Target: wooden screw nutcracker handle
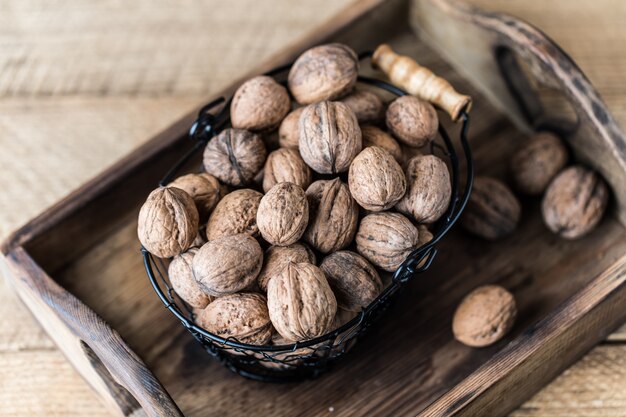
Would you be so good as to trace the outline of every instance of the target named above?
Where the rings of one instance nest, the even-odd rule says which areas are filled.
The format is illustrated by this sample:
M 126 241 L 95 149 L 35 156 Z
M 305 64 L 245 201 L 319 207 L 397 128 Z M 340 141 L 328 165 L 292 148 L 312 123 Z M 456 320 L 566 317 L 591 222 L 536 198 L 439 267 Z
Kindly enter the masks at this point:
M 400 55 L 393 51 L 388 44 L 380 44 L 372 56 L 372 64 L 383 71 L 389 78 L 393 84 L 405 90 L 410 94 L 427 101 L 447 112 L 453 121 L 457 121 L 463 112 L 467 112 L 471 109 L 472 101 L 471 97 L 459 93 L 451 86 L 449 82 L 435 74 L 427 68 L 420 65 L 410 57 Z

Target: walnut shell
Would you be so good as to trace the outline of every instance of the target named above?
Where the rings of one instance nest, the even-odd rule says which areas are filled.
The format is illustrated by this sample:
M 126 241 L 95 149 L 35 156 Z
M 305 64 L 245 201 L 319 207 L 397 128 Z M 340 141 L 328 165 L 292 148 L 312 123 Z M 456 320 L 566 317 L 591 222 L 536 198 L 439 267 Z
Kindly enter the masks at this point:
M 448 169 L 444 161 L 433 155 L 419 155 L 408 161 L 405 172 L 408 184 L 408 193 L 396 204 L 396 209 L 404 214 L 412 216 L 418 223 L 432 223 L 436 221 L 447 211 L 451 198 L 451 181 Z
M 299 240 L 302 236 L 306 228 L 309 217 L 309 213 L 308 204 L 304 190 L 299 186 L 292 183 L 284 182 L 276 185 L 266 193 L 261 200 L 257 214 L 257 224 L 260 232 L 263 238 L 272 245 L 285 246 L 292 244 Z
M 331 328 L 337 309 L 337 303 L 334 295 L 323 272 L 317 267 L 308 263 L 289 263 L 280 274 L 272 278 L 268 283 L 267 294 L 269 314 L 273 325 L 284 338 L 295 341 L 314 338 L 324 334 Z
M 267 345 L 271 339 L 273 332 L 273 328 L 270 321 L 265 296 L 255 293 L 237 293 L 218 298 L 199 313 L 196 320 L 198 325 L 206 330 L 223 338 L 233 338 L 242 343 L 257 345 Z
M 321 102 L 306 107 L 301 115 L 299 125 L 299 147 L 300 153 L 305 162 L 314 170 L 319 173 L 334 174 L 347 171 L 352 161 L 361 150 L 362 146 L 361 132 L 355 115 L 345 104 L 337 102 Z
M 463 344 L 474 347 L 482 347 L 490 345 L 496 342 L 506 335 L 513 327 L 517 312 L 515 300 L 512 294 L 502 287 L 494 285 L 485 285 L 475 289 L 464 298 L 458 307 L 453 318 L 452 328 L 455 338 Z
M 342 44 L 334 43 L 311 48 L 298 57 L 292 66 L 288 76 L 289 89 L 296 100 L 302 104 L 308 104 L 326 100 L 331 100 L 339 98 L 352 90 L 357 80 L 359 63 L 357 54 L 350 48 Z
M 495 178 L 476 176 L 474 180 L 472 191 L 470 198 L 461 218 L 461 226 L 471 233 L 488 240 L 496 240 L 506 236 L 513 232 L 519 223 L 521 212 L 521 205 L 515 196 L 505 184 Z
M 170 187 L 175 187 L 181 189 L 189 194 L 193 199 L 199 214 L 201 224 L 205 222 L 219 201 L 226 193 L 226 188 L 214 177 L 207 173 L 194 174 L 192 173 L 177 178 L 167 185 Z
M 266 161 L 264 169 L 263 185 L 263 189 L 266 193 L 276 184 L 282 182 L 289 182 L 300 186 L 305 189 L 309 186 L 312 180 L 312 174 L 311 170 L 301 157 L 298 150 L 289 148 L 281 148 L 270 153 Z
M 387 150 L 400 164 L 403 159 L 403 153 L 401 148 L 397 141 L 384 131 L 374 126 L 369 125 L 361 127 L 362 137 L 362 144 L 363 148 L 374 146 Z
M 212 300 L 212 297 L 205 293 L 200 287 L 193 276 L 192 261 L 199 248 L 190 248 L 189 250 L 174 257 L 168 268 L 168 274 L 169 280 L 173 288 L 181 299 L 194 308 L 204 309 Z
M 600 221 L 607 206 L 608 198 L 608 188 L 603 179 L 595 172 L 582 166 L 578 165 L 566 169 L 556 176 L 547 189 L 542 202 L 542 212 L 544 221 L 550 230 L 567 239 L 575 239 L 583 236 L 591 231 Z
M 209 141 L 204 151 L 203 162 L 205 171 L 227 184 L 233 186 L 241 186 L 250 183 L 263 167 L 267 153 L 265 146 L 260 136 L 246 130 L 238 129 L 225 129 Z
M 249 235 L 244 233 L 223 237 L 209 242 L 201 247 L 194 257 L 192 263 L 193 273 L 200 287 L 207 293 L 216 297 L 237 292 L 247 288 L 254 282 L 262 267 L 263 253 L 259 243 Z
M 299 107 L 288 114 L 281 123 L 278 132 L 278 140 L 281 147 L 298 149 L 299 143 L 299 123 L 300 117 L 305 107 Z
M 515 184 L 515 188 L 521 192 L 530 195 L 538 195 L 544 192 L 551 180 L 565 167 L 568 157 L 568 153 L 560 138 L 549 132 L 539 132 L 534 135 L 525 142 L 516 152 L 511 161 L 511 171 L 513 180 Z
M 416 147 L 422 147 L 433 141 L 436 136 L 438 128 L 438 116 L 433 106 L 429 103 L 410 95 L 405 95 L 394 100 L 389 106 L 386 113 L 386 122 L 388 127 L 392 134 L 402 142 L 409 146 Z
M 351 196 L 347 185 L 338 178 L 331 180 L 320 180 L 315 182 L 307 189 L 306 193 L 309 205 L 309 223 L 304 235 L 304 240 L 320 252 L 327 253 L 346 248 L 353 240 L 357 228 L 359 211 L 357 203 Z
M 380 97 L 376 94 L 370 91 L 362 90 L 358 90 L 339 100 L 348 106 L 354 113 L 359 123 L 373 122 L 381 120 L 384 112 L 383 109 L 384 105 Z
M 405 195 L 407 184 L 405 175 L 401 167 L 390 153 L 379 147 L 374 146 L 366 148 L 358 154 L 350 166 L 348 182 L 351 194 L 360 206 L 370 211 L 383 211 L 392 207 Z
M 267 291 L 267 284 L 271 278 L 280 273 L 290 262 L 295 263 L 302 263 L 307 262 L 313 264 L 316 262 L 316 257 L 309 247 L 301 243 L 296 243 L 286 246 L 271 246 L 265 253 L 264 260 L 264 264 L 257 279 L 260 289 L 265 292 Z
M 207 240 L 211 241 L 224 236 L 232 235 L 242 233 L 246 233 L 254 236 L 258 236 L 258 228 L 256 222 L 257 211 L 263 194 L 255 190 L 249 189 L 241 189 L 232 192 L 223 197 L 216 206 L 207 223 L 205 231 Z
M 354 312 L 357 312 L 368 306 L 382 291 L 383 285 L 379 275 L 373 266 L 362 256 L 350 251 L 337 251 L 324 258 L 320 266 L 336 296 L 338 306 L 342 309 Z
M 394 272 L 419 243 L 419 231 L 406 217 L 398 213 L 385 212 L 370 214 L 362 218 L 356 237 L 357 251 L 376 266 L 386 271 Z
M 231 123 L 234 128 L 245 129 L 257 131 L 270 130 L 278 126 L 290 109 L 290 98 L 286 88 L 275 81 L 272 77 L 266 76 L 256 76 L 246 81 L 236 90 L 231 103 L 230 111 Z
M 199 222 L 199 216 L 192 197 L 183 190 L 173 187 L 161 187 L 151 192 L 139 211 L 137 232 L 141 244 L 152 254 L 161 258 L 167 258 L 175 256 L 187 250 L 192 244 L 198 232 Z

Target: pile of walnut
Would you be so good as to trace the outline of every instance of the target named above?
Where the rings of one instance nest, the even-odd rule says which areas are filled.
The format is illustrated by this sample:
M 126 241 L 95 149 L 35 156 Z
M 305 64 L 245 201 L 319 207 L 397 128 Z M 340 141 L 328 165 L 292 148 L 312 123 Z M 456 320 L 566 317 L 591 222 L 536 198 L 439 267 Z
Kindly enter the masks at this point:
M 204 173 L 186 175 L 151 193 L 140 212 L 138 230 L 140 241 L 148 251 L 159 258 L 173 258 L 168 271 L 171 283 L 178 295 L 197 310 L 197 323 L 209 332 L 252 344 L 286 343 L 319 337 L 345 323 L 375 299 L 384 288 L 385 271 L 395 271 L 411 251 L 433 238 L 427 227 L 441 217 L 451 200 L 450 174 L 444 160 L 420 150 L 435 139 L 439 120 L 433 105 L 411 96 L 400 97 L 387 104 L 372 91 L 355 89 L 359 64 L 355 52 L 342 44 L 329 44 L 309 49 L 294 62 L 288 77 L 288 90 L 268 76 L 257 76 L 243 83 L 235 93 L 230 110 L 232 126 L 211 139 L 204 150 Z
M 595 172 L 581 165 L 568 166 L 568 151 L 562 140 L 553 133 L 539 132 L 530 137 L 514 154 L 510 164 L 513 189 L 526 196 L 543 196 L 541 207 L 544 222 L 551 231 L 566 239 L 575 239 L 586 235 L 599 223 L 607 206 L 608 188 L 603 179 Z M 513 295 L 500 286 L 489 285 L 475 289 L 461 302 L 453 318 L 452 329 L 457 340 L 469 346 L 478 347 L 487 346 L 499 340 L 512 328 L 517 311 Z M 509 235 L 517 228 L 521 215 L 521 204 L 511 189 L 499 179 L 483 176 L 475 177 L 471 198 L 461 218 L 461 225 L 471 233 L 488 240 L 497 240 Z

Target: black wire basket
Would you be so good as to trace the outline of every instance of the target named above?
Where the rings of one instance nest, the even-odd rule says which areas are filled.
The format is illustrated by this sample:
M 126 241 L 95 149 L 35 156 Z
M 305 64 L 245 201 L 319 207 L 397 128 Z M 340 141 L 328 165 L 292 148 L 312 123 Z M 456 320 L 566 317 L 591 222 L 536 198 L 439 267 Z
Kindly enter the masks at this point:
M 293 381 L 317 376 L 348 352 L 356 342 L 381 316 L 390 305 L 395 295 L 406 285 L 409 280 L 430 267 L 437 253 L 437 245 L 457 221 L 468 200 L 473 180 L 473 166 L 470 149 L 467 138 L 470 118 L 464 111 L 460 118 L 459 143 L 465 159 L 465 184 L 461 193 L 460 163 L 455 146 L 440 122 L 438 133 L 443 145 L 433 142 L 433 150 L 441 153 L 448 159 L 451 170 L 452 196 L 448 209 L 439 221 L 434 224 L 432 241 L 414 249 L 391 277 L 390 283 L 377 298 L 353 318 L 334 330 L 320 337 L 291 344 L 258 346 L 242 343 L 233 338 L 224 338 L 209 332 L 195 324 L 195 313 L 175 292 L 166 277 L 167 268 L 163 260 L 152 256 L 145 248 L 141 249 L 146 272 L 155 291 L 165 306 L 206 350 L 209 354 L 222 362 L 226 367 L 240 375 L 257 380 L 276 382 Z M 166 174 L 159 185 L 166 186 L 192 158 L 203 149 L 209 140 L 229 125 L 230 118 L 229 111 L 232 98 L 227 101 L 222 97 L 204 106 L 200 111 L 197 119 L 190 129 L 190 138 L 195 141 L 194 145 Z M 359 76 L 357 81 L 398 96 L 406 95 L 404 91 L 386 82 L 369 77 Z M 264 74 L 273 77 L 282 84 L 286 86 L 285 76 L 292 64 L 288 64 Z M 368 58 L 372 53 L 362 53 L 360 59 Z M 221 105 L 221 110 L 215 114 L 210 112 Z

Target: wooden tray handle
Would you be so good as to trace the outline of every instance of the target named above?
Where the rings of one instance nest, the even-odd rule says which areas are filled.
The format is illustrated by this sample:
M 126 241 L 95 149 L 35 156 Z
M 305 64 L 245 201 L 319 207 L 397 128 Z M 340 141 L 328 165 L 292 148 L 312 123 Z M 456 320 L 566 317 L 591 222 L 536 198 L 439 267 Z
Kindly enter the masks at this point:
M 98 315 L 51 279 L 33 260 L 22 247 L 17 246 L 4 256 L 6 271 L 11 283 L 18 295 L 31 311 L 68 359 L 91 386 L 95 389 L 111 411 L 118 416 L 182 417 L 183 415 L 167 392 L 138 356 L 126 345 L 117 332 L 110 328 Z
M 589 165 L 600 172 L 611 185 L 617 204 L 617 214 L 622 224 L 626 225 L 626 137 L 589 81 L 570 57 L 542 32 L 528 23 L 504 14 L 483 11 L 459 1 L 443 0 L 412 0 L 410 16 L 411 24 L 421 37 L 437 50 L 454 66 L 459 73 L 471 81 L 485 96 L 523 129 L 530 131 L 536 128 L 544 111 L 538 104 L 540 101 L 532 89 L 531 85 L 544 85 L 557 92 L 568 101 L 576 115 L 576 122 L 567 126 L 555 126 L 555 120 L 551 120 L 552 130 L 556 130 L 570 145 L 576 159 Z M 528 69 L 530 80 L 523 80 L 521 76 L 510 73 L 515 64 L 513 60 L 523 63 Z
M 427 101 L 447 112 L 453 121 L 457 121 L 462 113 L 470 111 L 472 103 L 471 97 L 458 93 L 448 81 L 436 75 L 429 69 L 420 65 L 410 57 L 397 54 L 386 44 L 382 44 L 377 47 L 372 57 L 372 64 L 384 72 L 393 84 L 403 89 L 410 94 Z

